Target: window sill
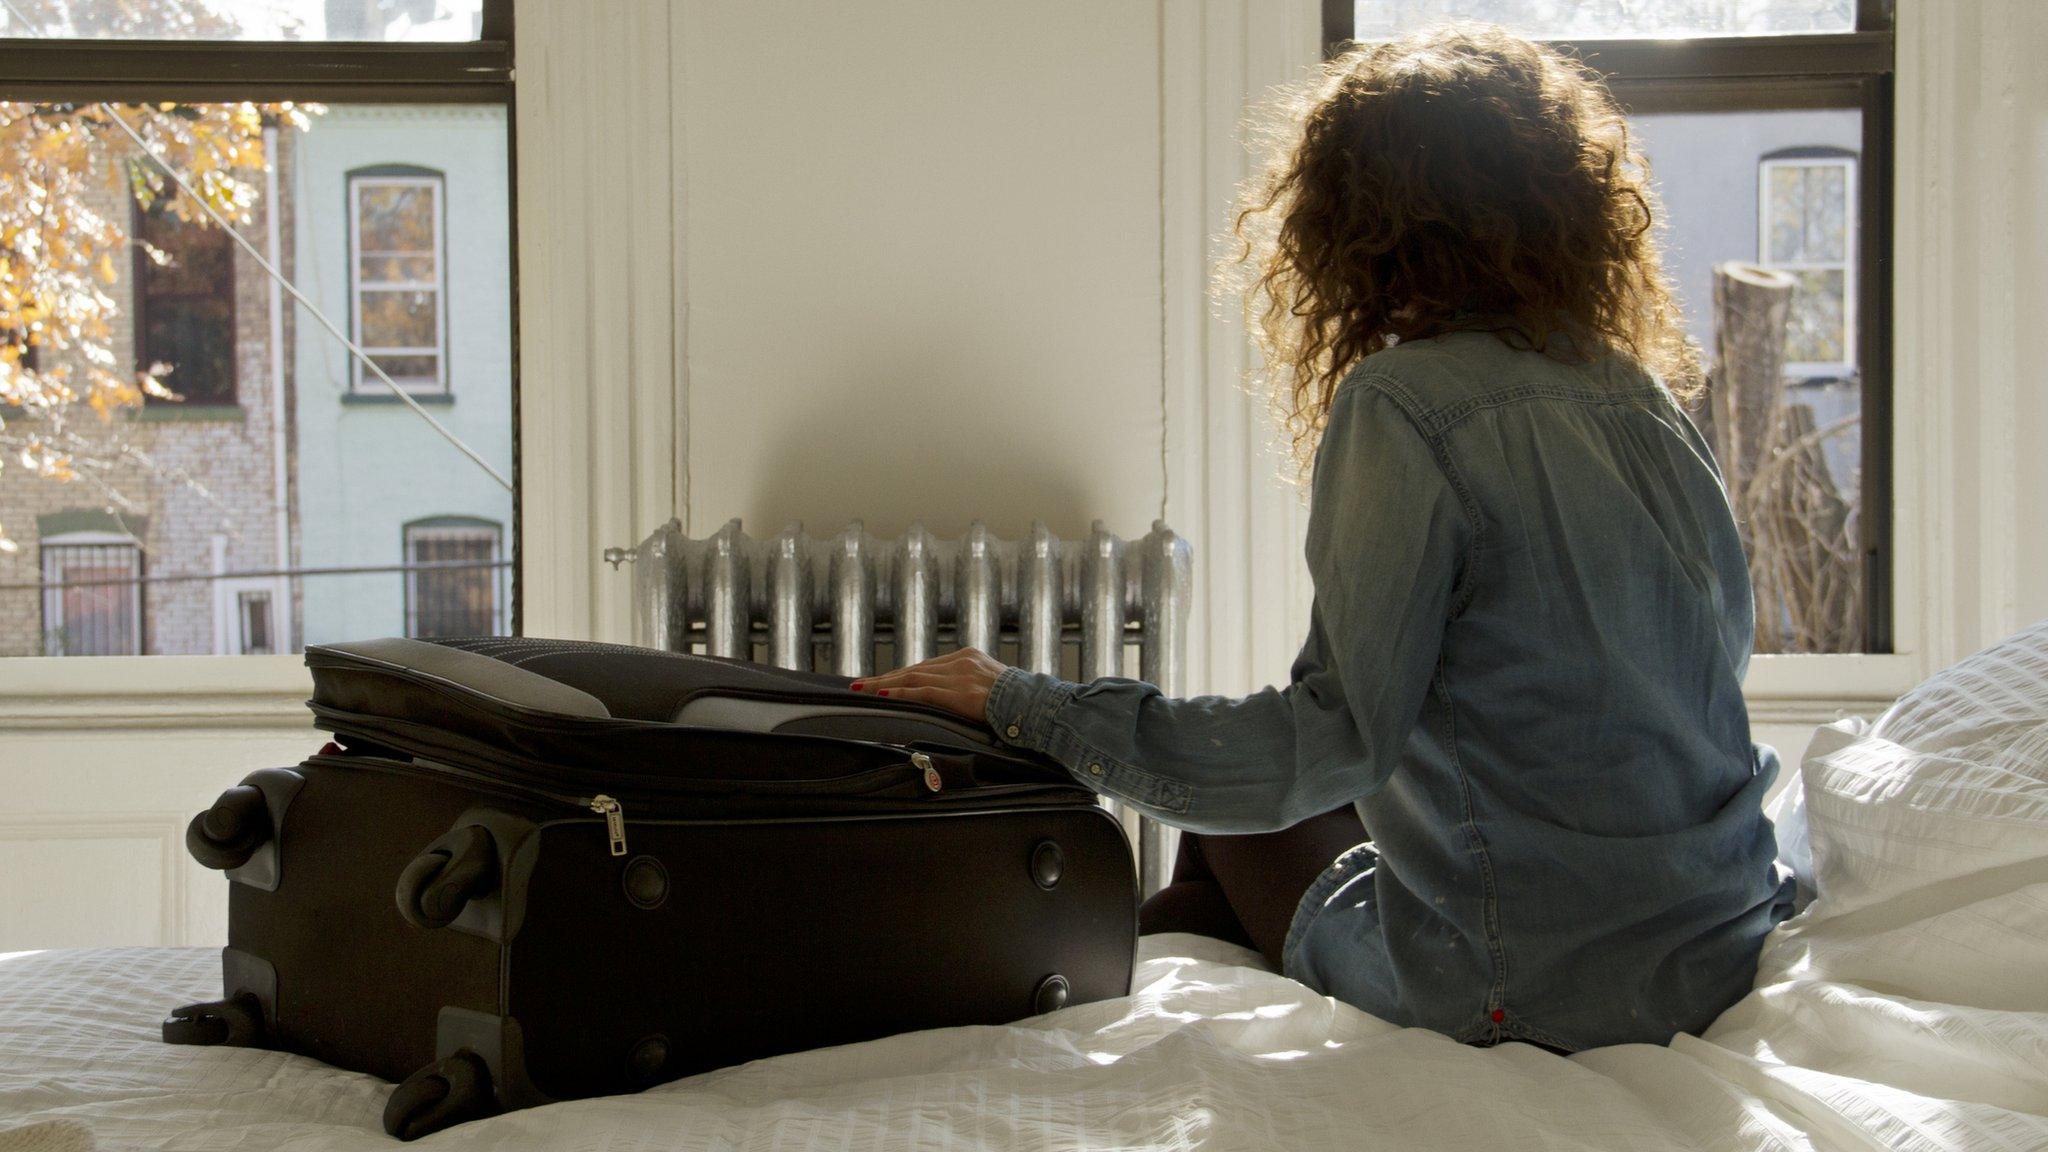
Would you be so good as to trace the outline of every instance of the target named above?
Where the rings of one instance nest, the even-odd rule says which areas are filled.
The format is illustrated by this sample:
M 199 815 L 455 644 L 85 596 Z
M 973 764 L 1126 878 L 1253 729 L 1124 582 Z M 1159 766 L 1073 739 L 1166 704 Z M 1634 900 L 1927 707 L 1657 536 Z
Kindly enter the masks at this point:
M 311 679 L 300 655 L 274 656 L 15 657 L 0 659 L 0 733 L 29 729 L 87 731 L 130 729 L 306 728 L 311 722 L 304 703 L 311 690 Z
M 359 406 L 370 407 L 403 405 L 403 401 L 387 392 L 343 392 L 339 401 L 345 406 Z M 450 406 L 454 403 L 453 394 L 446 392 L 407 392 L 410 398 L 425 407 Z
M 1793 724 L 1825 724 L 1849 715 L 1875 716 L 1926 676 L 1919 657 L 1902 654 L 1847 654 L 1843 655 L 1767 655 L 1752 657 L 1743 691 L 1754 723 Z
M 202 422 L 219 423 L 243 423 L 246 417 L 245 410 L 238 404 L 192 404 L 158 401 L 131 410 L 129 418 L 134 422 L 145 423 Z

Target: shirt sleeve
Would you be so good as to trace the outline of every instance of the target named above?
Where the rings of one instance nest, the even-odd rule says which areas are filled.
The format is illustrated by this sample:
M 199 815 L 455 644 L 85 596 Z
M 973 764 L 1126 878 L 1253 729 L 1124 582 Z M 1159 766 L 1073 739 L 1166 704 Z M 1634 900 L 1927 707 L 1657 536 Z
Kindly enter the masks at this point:
M 1152 685 L 1115 677 L 1079 685 L 1012 667 L 993 685 L 986 713 L 999 738 L 1044 753 L 1067 766 L 1083 784 L 1179 827 L 1209 834 L 1274 831 L 1376 791 L 1394 771 L 1436 671 L 1453 596 L 1472 535 L 1471 521 L 1429 442 L 1396 403 L 1367 381 L 1342 388 L 1332 405 L 1316 463 L 1306 553 L 1316 596 L 1309 636 L 1285 686 L 1238 698 L 1169 699 Z

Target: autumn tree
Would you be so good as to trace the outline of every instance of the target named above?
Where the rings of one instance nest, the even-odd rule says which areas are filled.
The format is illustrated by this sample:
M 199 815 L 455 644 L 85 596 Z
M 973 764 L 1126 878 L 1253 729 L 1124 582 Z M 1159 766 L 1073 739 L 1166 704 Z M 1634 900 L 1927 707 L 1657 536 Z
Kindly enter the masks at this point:
M 226 103 L 137 105 L 0 102 L 0 449 L 0 469 L 16 466 L 49 483 L 73 481 L 83 469 L 107 470 L 119 458 L 138 459 L 119 434 L 112 417 L 151 396 L 176 400 L 176 371 L 169 364 L 123 365 L 112 344 L 119 305 L 110 290 L 137 244 L 123 215 L 103 211 L 110 187 L 147 209 L 156 206 L 195 226 L 214 227 L 212 217 L 164 175 L 167 164 L 223 219 L 239 226 L 250 223 L 266 163 L 264 129 L 268 122 L 302 129 L 317 108 L 287 104 Z M 9 0 L 32 34 L 54 36 L 178 35 L 230 39 L 236 25 L 188 0 L 123 0 L 75 9 L 63 0 Z M 142 257 L 166 265 L 174 256 L 143 243 Z M 0 523 L 0 550 L 13 551 L 7 525 Z

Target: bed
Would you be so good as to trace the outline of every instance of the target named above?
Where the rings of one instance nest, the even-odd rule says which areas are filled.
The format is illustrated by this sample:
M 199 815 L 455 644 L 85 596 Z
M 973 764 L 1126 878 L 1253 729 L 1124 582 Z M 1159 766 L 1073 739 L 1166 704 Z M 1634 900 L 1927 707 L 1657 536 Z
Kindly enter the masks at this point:
M 1811 1149 L 2048 1150 L 2048 623 L 1945 671 L 1869 725 L 1849 721 L 1822 730 L 1778 812 L 1786 851 L 1813 893 L 1809 905 L 1766 942 L 1755 989 L 1701 1037 L 1558 1056 L 1521 1044 L 1479 1050 L 1379 1021 L 1266 970 L 1252 953 L 1197 936 L 1146 937 L 1131 995 L 996 1028 L 948 1029 L 766 1060 L 622 1097 L 564 1103 L 474 1122 L 419 1142 L 429 1148 L 622 1150 L 1231 1149 L 1680 1149 L 1702 1152 Z M 391 1149 L 378 1120 L 388 1085 L 299 1057 L 266 1051 L 161 1046 L 156 1029 L 165 1006 L 215 995 L 219 956 L 202 949 L 45 951 L 0 957 L 0 1152 L 112 1149 Z

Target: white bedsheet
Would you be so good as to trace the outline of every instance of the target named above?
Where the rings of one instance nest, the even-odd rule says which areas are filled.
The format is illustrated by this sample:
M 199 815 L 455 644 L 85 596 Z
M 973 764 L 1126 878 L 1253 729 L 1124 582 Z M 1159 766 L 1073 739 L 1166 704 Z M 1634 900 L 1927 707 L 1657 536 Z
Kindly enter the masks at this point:
M 1764 985 L 1701 1040 L 1685 1038 L 1671 1048 L 1625 1047 L 1561 1058 L 1521 1044 L 1474 1050 L 1430 1033 L 1394 1028 L 1258 967 L 1252 954 L 1195 936 L 1146 938 L 1133 997 L 1072 1008 L 1014 1026 L 944 1030 L 768 1060 L 623 1097 L 565 1103 L 468 1124 L 420 1141 L 419 1148 L 824 1152 L 965 1149 L 1827 1149 L 2048 1150 L 2048 1025 L 2040 960 L 2048 954 L 2048 886 L 2036 882 L 1911 919 L 1841 917 L 1807 931 L 1796 922 L 1771 941 Z M 157 1022 L 168 1006 L 218 995 L 218 954 L 197 948 L 38 952 L 0 960 L 0 1152 L 143 1148 L 343 1150 L 395 1148 L 378 1127 L 387 1085 L 298 1057 L 268 1051 L 173 1048 L 158 1043 Z
M 1861 742 L 1844 730 L 1802 769 L 1817 898 L 1765 942 L 1756 989 L 1701 1037 L 1559 1057 L 1524 1045 L 1469 1049 L 1433 1033 L 1397 1029 L 1260 968 L 1253 954 L 1196 936 L 1147 937 L 1132 995 L 1007 1026 L 936 1031 L 757 1062 L 624 1097 L 564 1103 L 467 1124 L 420 1141 L 421 1148 L 814 1152 L 1119 1148 L 1166 1152 L 1188 1149 L 1603 1149 L 1765 1152 L 1902 1149 L 1912 1152 L 2048 1152 L 2048 621 L 1934 678 L 1881 717 Z M 394 1148 L 379 1126 L 387 1085 L 279 1052 L 162 1046 L 157 1025 L 166 1008 L 219 995 L 218 953 L 192 948 L 0 955 L 0 1152 L 76 1152 L 127 1148 L 348 1150 Z

